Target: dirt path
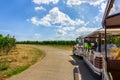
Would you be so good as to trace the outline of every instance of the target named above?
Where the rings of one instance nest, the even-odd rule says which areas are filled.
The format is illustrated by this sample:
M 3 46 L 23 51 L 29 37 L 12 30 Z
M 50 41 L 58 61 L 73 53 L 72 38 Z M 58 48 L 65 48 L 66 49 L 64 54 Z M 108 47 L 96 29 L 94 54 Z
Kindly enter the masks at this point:
M 23 72 L 8 79 L 6 80 L 74 80 L 73 71 L 74 67 L 75 66 L 70 63 L 71 61 L 71 57 L 69 56 L 73 53 L 71 51 L 61 50 L 63 49 L 58 49 L 50 47 L 44 46 L 31 46 L 39 49 L 40 49 L 46 52 L 46 56 L 40 61 L 39 61 L 34 65 L 32 66 L 28 69 Z

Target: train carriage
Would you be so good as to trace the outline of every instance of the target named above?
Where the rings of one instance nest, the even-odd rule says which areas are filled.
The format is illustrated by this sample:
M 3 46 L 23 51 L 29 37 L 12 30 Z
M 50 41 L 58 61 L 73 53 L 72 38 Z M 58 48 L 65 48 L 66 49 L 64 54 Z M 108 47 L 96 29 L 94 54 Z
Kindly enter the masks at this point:
M 108 42 L 108 38 L 113 38 L 117 36 L 119 36 L 120 38 L 120 0 L 108 0 L 108 1 L 104 15 L 102 22 L 102 26 L 104 27 L 91 33 L 85 36 L 81 36 L 77 38 L 78 42 L 79 42 L 75 48 L 73 50 L 73 54 L 75 55 L 82 56 L 85 62 L 86 62 L 93 72 L 100 76 L 102 80 L 119 80 L 120 78 L 120 60 L 116 59 L 114 55 L 113 57 L 113 52 L 111 52 L 109 48 L 109 51 L 107 46 Z M 86 43 L 88 43 L 88 41 L 92 44 L 90 49 L 86 48 Z M 96 46 L 94 46 L 97 42 L 97 48 L 94 47 Z M 119 54 L 120 52 L 120 51 L 118 52 Z M 103 45 L 104 43 L 104 47 Z M 120 55 L 119 56 L 120 58 Z
M 104 15 L 102 22 L 102 25 L 105 30 L 105 51 L 106 57 L 105 55 L 106 68 L 104 70 L 104 75 L 106 75 L 110 73 L 110 78 L 106 76 L 104 78 L 104 80 L 110 80 L 108 79 L 119 80 L 120 78 L 120 60 L 116 60 L 108 59 L 108 56 L 106 56 L 110 53 L 108 52 L 107 51 L 107 45 L 106 47 L 107 41 L 107 33 L 108 31 L 106 30 L 110 29 L 114 29 L 112 30 L 116 29 L 120 29 L 120 0 L 108 0 L 108 1 Z M 116 33 L 119 35 L 120 35 L 120 33 Z

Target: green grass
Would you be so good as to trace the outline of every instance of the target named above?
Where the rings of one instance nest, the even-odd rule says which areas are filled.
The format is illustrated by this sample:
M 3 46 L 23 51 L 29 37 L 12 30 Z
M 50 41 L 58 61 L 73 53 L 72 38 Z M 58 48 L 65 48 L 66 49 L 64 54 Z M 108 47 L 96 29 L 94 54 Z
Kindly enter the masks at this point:
M 45 55 L 45 52 L 40 50 L 36 49 L 35 53 L 37 56 L 32 59 L 31 62 L 33 63 L 38 62 L 36 61 L 40 58 L 37 58 L 41 56 L 42 59 Z
M 8 77 L 12 77 L 11 76 L 19 73 L 27 69 L 29 66 L 22 66 L 18 67 L 6 73 L 7 78 Z
M 37 58 L 34 58 L 30 61 L 33 63 L 37 62 Z
M 0 71 L 7 70 L 9 67 L 9 63 L 5 61 L 1 62 L 0 63 Z
M 36 54 L 39 56 L 41 56 L 45 53 L 44 52 L 40 50 L 36 50 L 35 53 Z

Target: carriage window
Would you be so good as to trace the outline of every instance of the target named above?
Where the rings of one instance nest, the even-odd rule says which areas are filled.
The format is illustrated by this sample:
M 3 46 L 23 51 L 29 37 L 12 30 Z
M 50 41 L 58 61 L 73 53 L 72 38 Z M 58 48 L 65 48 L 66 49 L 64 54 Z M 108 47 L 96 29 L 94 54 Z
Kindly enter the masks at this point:
M 120 0 L 115 0 L 114 4 L 113 5 L 113 6 L 110 11 L 109 16 L 112 15 L 116 15 L 114 14 L 120 13 Z

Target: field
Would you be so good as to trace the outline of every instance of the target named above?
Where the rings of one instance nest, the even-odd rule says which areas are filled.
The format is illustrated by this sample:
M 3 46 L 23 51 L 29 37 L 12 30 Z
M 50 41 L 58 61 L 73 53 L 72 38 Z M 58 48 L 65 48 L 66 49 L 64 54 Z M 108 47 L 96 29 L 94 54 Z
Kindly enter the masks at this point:
M 11 76 L 15 74 L 17 74 L 28 68 L 28 67 L 32 65 L 40 59 L 45 55 L 44 52 L 34 48 L 32 48 L 28 45 L 16 45 L 16 48 L 11 49 L 11 50 L 8 55 L 4 55 L 0 56 L 0 80 L 4 80 L 6 78 Z
M 72 45 L 46 45 L 49 46 L 56 48 L 67 50 L 72 51 Z

